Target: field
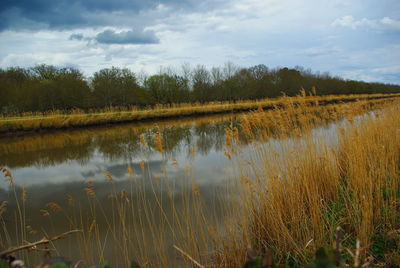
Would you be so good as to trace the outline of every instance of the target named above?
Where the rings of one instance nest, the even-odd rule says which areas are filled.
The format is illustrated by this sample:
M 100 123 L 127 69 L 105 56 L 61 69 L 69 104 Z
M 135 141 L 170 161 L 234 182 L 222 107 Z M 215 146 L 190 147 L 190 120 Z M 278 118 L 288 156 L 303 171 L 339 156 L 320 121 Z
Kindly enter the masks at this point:
M 133 260 L 142 267 L 242 267 L 248 259 L 248 247 L 252 248 L 256 256 L 266 256 L 265 260 L 278 266 L 303 267 L 314 259 L 315 252 L 321 247 L 340 249 L 335 253 L 336 267 L 368 267 L 372 262 L 379 267 L 398 267 L 400 263 L 400 123 L 400 101 L 396 98 L 379 98 L 383 96 L 338 96 L 320 97 L 303 95 L 295 98 L 284 98 L 250 103 L 193 105 L 150 111 L 120 111 L 95 115 L 83 114 L 60 114 L 1 119 L 1 131 L 34 130 L 40 128 L 54 128 L 116 122 L 136 119 L 165 117 L 237 110 L 257 109 L 240 116 L 240 126 L 227 128 L 224 149 L 233 171 L 228 184 L 217 190 L 213 199 L 205 198 L 209 193 L 198 184 L 192 175 L 190 166 L 184 168 L 181 180 L 171 183 L 166 172 L 163 177 L 146 177 L 146 182 L 128 166 L 129 182 L 126 187 L 114 180 L 110 173 L 103 171 L 107 194 L 99 192 L 97 183 L 86 181 L 82 191 L 67 193 L 65 205 L 49 201 L 42 208 L 43 221 L 63 223 L 63 231 L 80 230 L 64 238 L 73 253 L 76 249 L 83 263 L 102 263 L 113 256 L 115 266 L 128 267 Z M 6 248 L 16 244 L 22 245 L 36 237 L 33 229 L 27 228 L 29 220 L 26 210 L 28 191 L 15 185 L 16 180 L 8 168 L 2 167 L 4 178 L 8 181 L 14 201 L 12 206 L 3 201 L 0 209 L 1 247 Z M 139 136 L 142 149 L 164 152 L 165 142 L 159 132 L 152 137 Z M 21 251 L 16 256 L 37 263 L 41 261 L 41 253 Z M 11 230 L 4 219 L 8 216 L 15 219 L 15 228 Z M 57 249 L 57 241 L 40 250 Z M 140 167 L 144 175 L 149 168 L 143 160 Z M 319 128 L 328 128 L 333 125 L 331 132 L 319 132 Z M 82 209 L 84 203 L 90 210 Z M 341 238 L 334 237 L 340 233 Z
M 103 110 L 84 112 L 79 110 L 63 111 L 53 111 L 45 113 L 28 113 L 13 116 L 11 115 L 0 117 L 0 133 L 22 131 L 32 131 L 44 129 L 52 129 L 78 127 L 107 124 L 123 122 L 151 120 L 177 117 L 207 115 L 212 114 L 236 112 L 254 110 L 259 108 L 270 109 L 281 105 L 286 101 L 287 97 L 279 97 L 281 98 L 247 101 L 203 103 L 188 103 L 165 105 L 157 105 L 150 109 L 139 109 L 138 107 L 124 108 L 112 108 Z M 317 96 L 307 96 L 307 102 L 312 103 L 319 102 L 319 105 L 329 104 L 341 102 L 351 102 L 364 99 L 376 99 L 398 97 L 400 94 L 360 94 L 358 95 L 339 95 Z M 291 97 L 293 102 L 299 102 L 298 97 Z

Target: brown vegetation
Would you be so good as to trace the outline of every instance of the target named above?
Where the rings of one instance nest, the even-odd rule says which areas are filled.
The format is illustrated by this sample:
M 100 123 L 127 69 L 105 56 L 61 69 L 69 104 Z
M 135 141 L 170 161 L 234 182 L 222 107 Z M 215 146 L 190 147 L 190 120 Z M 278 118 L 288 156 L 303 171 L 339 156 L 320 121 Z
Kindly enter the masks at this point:
M 157 105 L 152 109 L 140 109 L 136 106 L 129 109 L 116 107 L 89 113 L 79 110 L 72 110 L 68 112 L 59 111 L 55 111 L 44 113 L 25 113 L 21 116 L 6 116 L 0 117 L 0 132 L 28 131 L 46 129 L 54 129 L 107 124 L 123 122 L 180 117 L 244 111 L 254 110 L 259 108 L 268 109 L 272 109 L 285 103 L 288 97 L 279 97 L 281 98 L 228 102 L 194 103 L 185 103 L 165 105 Z M 365 99 L 377 99 L 398 97 L 399 94 L 370 94 L 361 95 L 339 95 L 317 96 L 307 96 L 306 101 L 311 105 L 317 103 L 320 105 L 344 102 L 350 102 Z M 300 101 L 304 101 L 302 97 L 291 97 L 291 101 L 295 103 Z

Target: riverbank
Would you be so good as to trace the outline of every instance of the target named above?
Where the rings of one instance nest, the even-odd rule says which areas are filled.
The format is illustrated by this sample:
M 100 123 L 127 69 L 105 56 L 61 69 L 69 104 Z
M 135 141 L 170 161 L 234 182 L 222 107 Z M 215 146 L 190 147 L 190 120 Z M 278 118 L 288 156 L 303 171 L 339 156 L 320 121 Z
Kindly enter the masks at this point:
M 361 100 L 372 100 L 394 98 L 399 97 L 400 94 L 363 94 L 361 95 L 339 95 L 317 96 L 283 97 L 278 98 L 249 101 L 223 102 L 217 103 L 207 103 L 203 104 L 199 103 L 185 104 L 159 105 L 151 109 L 140 109 L 133 107 L 128 110 L 111 110 L 88 113 L 74 111 L 68 112 L 52 112 L 40 114 L 26 114 L 22 116 L 8 117 L 4 116 L 0 118 L 0 133 L 8 133 L 37 131 L 55 129 L 72 128 L 90 126 L 112 124 L 137 121 L 143 121 L 160 120 L 170 118 L 198 116 L 216 114 L 231 113 L 262 109 L 267 110 L 282 106 L 288 103 L 301 104 L 305 102 L 309 104 L 318 103 L 318 105 L 323 105 L 344 102 L 353 102 Z

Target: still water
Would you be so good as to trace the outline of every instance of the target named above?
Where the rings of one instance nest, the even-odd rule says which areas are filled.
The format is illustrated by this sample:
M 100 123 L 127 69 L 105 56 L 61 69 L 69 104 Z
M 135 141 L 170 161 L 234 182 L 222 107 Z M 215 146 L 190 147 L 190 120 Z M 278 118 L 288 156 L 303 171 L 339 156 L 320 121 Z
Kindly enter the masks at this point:
M 237 115 L 222 115 L 195 119 L 167 120 L 155 123 L 142 123 L 126 124 L 21 135 L 8 135 L 0 137 L 0 165 L 8 167 L 13 172 L 17 193 L 20 195 L 22 187 L 26 187 L 27 197 L 25 210 L 26 225 L 35 232 L 29 235 L 31 242 L 45 235 L 53 235 L 68 231 L 68 226 L 58 213 L 54 213 L 45 205 L 52 201 L 63 207 L 67 206 L 68 196 L 72 196 L 80 204 L 80 211 L 90 214 L 91 209 L 83 190 L 88 187 L 88 180 L 95 185 L 96 197 L 102 204 L 105 211 L 111 210 L 109 197 L 111 185 L 106 180 L 104 172 L 111 175 L 114 182 L 112 187 L 114 192 L 130 188 L 132 173 L 135 179 L 142 180 L 143 189 L 150 207 L 157 206 L 154 196 L 166 191 L 166 187 L 154 187 L 149 178 L 161 178 L 168 181 L 164 184 L 173 184 L 174 201 L 174 210 L 179 210 L 179 206 L 184 206 L 180 201 L 185 191 L 191 191 L 190 187 L 185 187 L 183 180 L 187 179 L 195 182 L 210 213 L 209 217 L 218 220 L 221 216 L 220 204 L 229 196 L 223 195 L 227 180 L 233 177 L 233 171 L 223 151 L 226 127 L 238 125 Z M 0 185 L 0 202 L 6 200 L 10 202 L 5 218 L 6 226 L 11 235 L 10 241 L 1 236 L 2 247 L 20 243 L 14 233 L 18 233 L 18 218 L 15 213 L 15 198 L 8 182 L 1 180 Z M 56 242 L 57 253 L 78 260 L 80 253 L 76 246 L 71 244 L 72 238 Z M 106 249 L 104 254 L 110 262 L 120 264 L 119 260 L 113 260 L 113 249 Z M 161 136 L 163 151 L 156 151 L 155 137 L 158 132 Z M 45 208 L 52 214 L 51 220 L 42 215 Z M 97 218 L 97 224 L 107 226 L 104 220 Z M 168 211 L 169 205 L 167 201 L 163 210 Z M 140 137 L 144 138 L 146 144 L 140 141 Z M 104 238 L 106 234 L 99 235 Z
M 112 205 L 109 196 L 111 187 L 117 192 L 132 188 L 131 178 L 143 181 L 140 196 L 129 196 L 141 202 L 133 205 L 135 213 L 143 213 L 140 203 L 145 199 L 149 208 L 156 207 L 167 198 L 165 192 L 174 195 L 174 211 L 186 210 L 185 192 L 194 190 L 185 181 L 195 182 L 196 191 L 200 191 L 204 207 L 208 208 L 202 215 L 217 226 L 228 216 L 224 214 L 224 206 L 234 198 L 226 187 L 235 176 L 235 168 L 224 153 L 226 128 L 239 126 L 240 114 L 174 120 L 146 123 L 136 123 L 39 133 L 32 133 L 28 135 L 8 135 L 0 137 L 0 166 L 7 166 L 13 172 L 17 193 L 21 192 L 22 187 L 26 188 L 25 216 L 28 236 L 31 242 L 39 239 L 44 235 L 54 235 L 67 231 L 72 227 L 59 215 L 67 210 L 55 213 L 45 204 L 53 201 L 63 207 L 68 206 L 68 194 L 80 205 L 82 228 L 90 228 L 92 208 L 84 191 L 91 184 L 95 185 L 96 197 L 102 205 L 104 219 L 97 218 L 95 224 L 107 226 L 107 217 L 113 218 Z M 8 182 L 0 181 L 0 201 L 9 200 L 9 211 L 4 215 L 5 223 L 10 235 L 0 237 L 2 247 L 18 243 L 18 218 L 15 212 L 15 199 Z M 54 243 L 58 251 L 53 255 L 65 255 L 75 260 L 82 259 L 82 247 L 75 244 L 74 239 L 67 239 Z M 119 259 L 121 255 L 115 254 L 119 247 L 107 241 L 108 233 L 99 227 L 100 237 L 107 246 L 102 249 L 106 259 L 122 268 L 124 261 Z M 335 124 L 314 129 L 314 133 L 335 133 Z M 159 152 L 154 138 L 158 132 L 161 136 L 163 151 Z M 139 250 L 144 238 L 140 238 L 135 245 L 130 245 L 129 252 Z M 171 247 L 175 239 L 166 235 L 168 251 L 173 255 Z M 171 204 L 167 202 L 161 206 L 166 214 L 172 211 Z M 279 150 L 280 142 L 272 139 L 268 142 Z M 166 216 L 155 215 L 153 221 L 166 224 L 161 218 Z M 156 227 L 147 226 L 142 224 L 141 228 L 151 233 Z M 43 208 L 52 214 L 51 219 L 43 216 Z M 115 182 L 110 186 L 106 174 L 110 174 Z M 85 261 L 96 261 L 96 257 L 87 257 Z M 96 256 L 97 252 L 94 248 L 90 255 Z M 247 147 L 244 137 L 242 148 Z M 162 185 L 173 185 L 172 189 Z M 133 225 L 137 221 L 133 215 Z M 158 200 L 153 197 L 162 195 Z M 153 183 L 158 180 L 156 188 Z M 160 257 L 154 252 L 155 258 Z M 160 184 L 160 178 L 165 181 Z
M 140 173 L 140 163 L 143 159 L 154 175 L 158 175 L 161 171 L 166 169 L 172 178 L 177 169 L 173 162 L 177 162 L 182 166 L 189 164 L 196 167 L 195 172 L 200 174 L 199 183 L 215 183 L 218 178 L 225 178 L 223 167 L 227 159 L 221 151 L 225 143 L 225 129 L 232 124 L 237 125 L 236 117 L 228 116 L 220 116 L 196 119 L 186 119 L 153 123 L 115 125 L 111 126 L 58 131 L 49 133 L 33 134 L 18 136 L 2 136 L 0 140 L 0 163 L 10 168 L 13 172 L 17 185 L 29 187 L 38 187 L 45 184 L 53 186 L 75 182 L 83 182 L 89 179 L 94 180 L 103 179 L 102 171 L 109 171 L 117 181 L 127 179 L 127 168 L 129 164 L 132 168 L 134 173 Z M 162 136 L 163 152 L 158 152 L 155 148 L 154 137 L 158 131 Z M 145 139 L 149 149 L 144 149 L 140 142 L 141 134 Z M 0 182 L 1 189 L 8 188 L 5 182 Z

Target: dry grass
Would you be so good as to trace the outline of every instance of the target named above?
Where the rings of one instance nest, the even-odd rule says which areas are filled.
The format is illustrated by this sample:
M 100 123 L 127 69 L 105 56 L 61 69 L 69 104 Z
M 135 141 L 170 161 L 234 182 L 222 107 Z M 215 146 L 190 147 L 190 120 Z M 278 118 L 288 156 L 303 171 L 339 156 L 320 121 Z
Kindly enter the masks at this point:
M 41 211 L 50 221 L 59 214 L 65 215 L 65 229 L 79 229 L 83 231 L 73 239 L 85 263 L 97 263 L 111 256 L 121 266 L 127 266 L 133 258 L 143 267 L 175 267 L 179 264 L 189 268 L 193 263 L 187 258 L 180 258 L 173 245 L 178 247 L 202 265 L 220 267 L 241 267 L 245 260 L 247 247 L 251 246 L 260 254 L 271 248 L 276 261 L 283 263 L 288 260 L 294 265 L 304 265 L 317 247 L 333 245 L 335 228 L 340 224 L 347 233 L 343 244 L 352 244 L 357 237 L 363 245 L 362 257 L 373 254 L 377 235 L 389 242 L 393 233 L 400 228 L 400 196 L 399 167 L 400 161 L 399 102 L 364 101 L 348 104 L 321 106 L 311 105 L 307 96 L 282 99 L 280 108 L 267 111 L 260 110 L 243 117 L 241 128 L 227 128 L 225 155 L 231 160 L 237 175 L 225 189 L 232 198 L 223 202 L 217 207 L 218 196 L 208 201 L 187 166 L 180 182 L 168 182 L 168 175 L 165 170 L 162 177 L 151 177 L 147 163 L 141 162 L 142 174 L 134 174 L 129 166 L 129 187 L 122 189 L 109 173 L 104 172 L 105 182 L 111 190 L 107 194 L 97 192 L 94 181 L 87 181 L 84 190 L 87 199 L 78 201 L 76 195 L 69 195 L 66 206 L 50 203 Z M 17 242 L 24 244 L 27 238 L 23 202 L 23 195 L 18 195 L 9 173 L 5 169 L 19 206 L 15 214 L 19 223 Z M 386 257 L 377 261 L 384 264 L 395 263 L 399 249 L 385 248 Z M 159 151 L 164 151 L 160 136 L 156 134 L 151 141 L 140 137 L 142 149 L 147 150 L 147 144 L 152 142 Z M 317 132 L 314 127 L 340 121 L 331 132 Z M 3 227 L 1 239 L 4 247 L 13 240 L 2 220 Z M 79 205 L 87 201 L 89 209 L 85 210 Z M 371 113 L 366 112 L 377 107 L 382 108 Z M 0 206 L 0 218 L 4 207 Z
M 400 227 L 400 131 L 399 106 L 397 104 L 374 113 L 355 118 L 351 116 L 363 111 L 361 107 L 352 107 L 330 116 L 341 118 L 341 114 L 349 114 L 336 130 L 336 134 L 331 136 L 303 135 L 312 129 L 316 122 L 321 122 L 321 117 L 316 115 L 312 116 L 307 110 L 288 109 L 279 111 L 274 115 L 267 113 L 257 113 L 243 119 L 243 129 L 257 129 L 262 141 L 268 141 L 271 137 L 270 124 L 278 127 L 274 134 L 288 139 L 280 141 L 278 148 L 274 142 L 259 142 L 259 136 L 246 153 L 238 152 L 239 147 L 234 146 L 237 139 L 233 134 L 230 149 L 235 156 L 233 160 L 239 168 L 242 209 L 231 213 L 244 216 L 236 222 L 238 231 L 228 236 L 224 244 L 220 249 L 217 266 L 238 267 L 244 262 L 247 246 L 251 245 L 261 254 L 268 249 L 273 249 L 277 260 L 282 263 L 288 260 L 297 265 L 304 265 L 318 247 L 333 245 L 335 227 L 341 225 L 349 236 L 345 238 L 348 245 L 359 239 L 364 249 L 361 256 L 389 254 L 377 261 L 387 264 L 394 262 L 398 265 L 399 259 L 389 257 L 399 255 L 398 247 L 376 249 L 377 237 L 390 244 L 389 234 L 397 231 Z M 254 140 L 254 131 L 247 131 L 247 135 Z
M 190 116 L 240 111 L 257 109 L 262 106 L 265 109 L 271 109 L 282 104 L 286 101 L 287 97 L 280 97 L 280 98 L 257 100 L 248 100 L 233 102 L 213 102 L 204 104 L 198 103 L 188 103 L 165 105 L 157 105 L 152 109 L 140 109 L 137 107 L 125 108 L 117 107 L 96 111 L 90 111 L 87 113 L 79 110 L 63 111 L 54 111 L 43 113 L 26 113 L 16 116 L 4 116 L 0 117 L 0 132 L 29 131 L 43 129 L 52 129 L 98 125 L 121 122 L 149 120 L 150 119 L 159 119 L 175 117 Z M 361 94 L 359 95 L 339 95 L 317 96 L 307 96 L 307 102 L 313 103 L 320 102 L 320 104 L 329 103 L 335 103 L 343 101 L 354 101 L 362 99 L 372 99 L 388 97 L 398 97 L 400 94 Z M 304 96 L 290 98 L 295 102 L 304 98 L 305 94 L 303 93 Z

